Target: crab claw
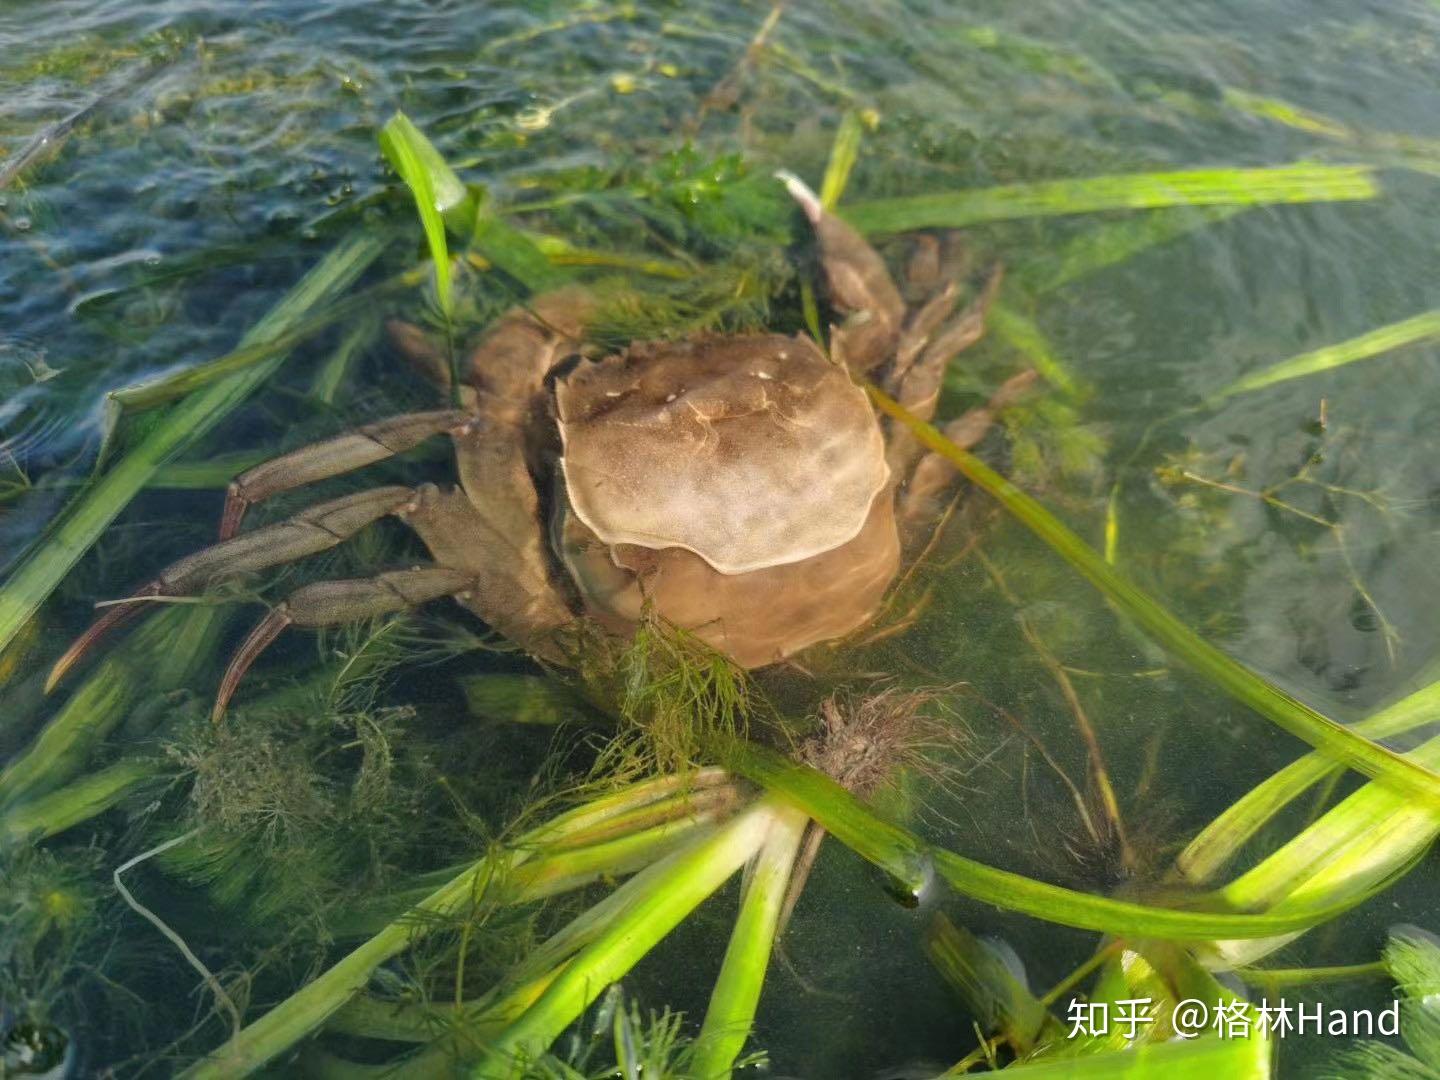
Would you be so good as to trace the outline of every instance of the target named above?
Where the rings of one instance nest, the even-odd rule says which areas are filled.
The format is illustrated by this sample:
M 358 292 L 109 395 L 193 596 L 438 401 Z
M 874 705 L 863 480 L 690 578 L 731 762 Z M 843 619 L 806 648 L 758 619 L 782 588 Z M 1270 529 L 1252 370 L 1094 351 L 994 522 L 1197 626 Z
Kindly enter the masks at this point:
M 97 644 L 114 630 L 128 622 L 143 609 L 145 598 L 161 595 L 163 586 L 158 579 L 142 587 L 131 597 L 106 606 L 103 611 L 87 629 L 73 642 L 52 667 L 45 682 L 44 693 L 50 693 L 73 667 L 81 661 Z
M 282 604 L 268 613 L 255 627 L 236 651 L 221 680 L 212 712 L 212 721 L 217 724 L 221 722 L 229 703 L 245 674 L 259 656 L 293 621 L 286 605 Z

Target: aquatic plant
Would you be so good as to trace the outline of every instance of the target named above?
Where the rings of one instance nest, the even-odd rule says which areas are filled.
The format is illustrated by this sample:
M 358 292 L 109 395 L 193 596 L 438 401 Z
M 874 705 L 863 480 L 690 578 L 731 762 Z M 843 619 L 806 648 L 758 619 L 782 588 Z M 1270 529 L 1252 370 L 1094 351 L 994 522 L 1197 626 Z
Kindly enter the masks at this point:
M 452 660 L 495 645 L 476 636 L 428 640 L 398 619 L 320 644 L 320 664 L 277 663 L 271 686 L 218 729 L 167 703 L 154 729 L 117 735 L 147 696 L 191 682 L 227 609 L 220 602 L 167 607 L 74 689 L 0 778 L 1 842 L 17 854 L 46 838 L 73 852 L 97 828 L 142 897 L 147 879 L 182 891 L 149 909 L 178 956 L 203 939 L 231 962 L 212 976 L 213 1008 L 163 1052 L 190 1060 L 189 1075 L 235 1076 L 286 1060 L 307 1071 L 409 1075 L 458 1062 L 478 1075 L 726 1075 L 744 1059 L 773 955 L 824 835 L 877 867 L 893 893 L 910 901 L 948 889 L 968 902 L 1109 936 L 1047 995 L 1032 995 L 1012 956 L 940 917 L 930 923 L 928 950 L 980 1031 L 980 1046 L 945 1075 L 1005 1066 L 1035 1075 L 1267 1074 L 1272 1047 L 1264 1038 L 1173 1041 L 1161 1017 L 1186 995 L 1224 1003 L 1237 1024 L 1254 1022 L 1253 1004 L 1201 967 L 1237 968 L 1257 988 L 1286 976 L 1254 965 L 1272 949 L 1359 906 L 1412 867 L 1434 841 L 1439 760 L 1428 742 L 1399 755 L 1378 742 L 1431 721 L 1431 688 L 1346 728 L 1234 659 L 1140 585 L 1118 558 L 1117 522 L 1098 552 L 1052 508 L 877 393 L 876 404 L 956 467 L 1098 590 L 1154 658 L 1163 650 L 1236 701 L 1318 747 L 1231 805 L 1178 856 L 1171 880 L 1103 895 L 1092 878 L 1056 885 L 1049 867 L 1007 870 L 968 855 L 958 829 L 937 840 L 901 799 L 960 801 L 972 761 L 1004 748 L 967 746 L 960 710 L 979 693 L 944 679 L 870 677 L 904 625 L 933 625 L 923 597 L 953 584 L 954 545 L 937 529 L 934 556 L 902 589 L 916 604 L 853 652 L 818 656 L 811 678 L 748 678 L 692 638 L 651 619 L 626 647 L 594 647 L 576 680 L 481 666 L 423 691 L 403 682 L 407 662 Z M 573 274 L 611 275 L 600 341 L 759 325 L 774 317 L 824 333 L 814 291 L 772 254 L 791 234 L 775 185 L 742 155 L 673 146 L 637 165 L 530 177 L 519 195 L 469 186 L 403 114 L 384 127 L 383 151 L 405 189 L 386 193 L 387 207 L 415 207 L 427 261 L 350 292 L 387 245 L 358 226 L 234 352 L 115 395 L 127 411 L 110 460 L 0 594 L 0 648 L 18 644 L 32 614 L 131 497 L 160 482 L 217 486 L 233 472 L 231 460 L 173 461 L 174 456 L 277 371 L 282 354 L 425 280 L 432 283 L 431 323 L 442 335 Z M 1101 443 L 1081 425 L 1092 382 L 1051 340 L 1035 299 L 1260 203 L 1377 198 L 1374 164 L 1126 172 L 860 201 L 843 199 L 876 119 L 848 89 L 774 38 L 778 5 L 701 113 L 723 109 L 735 86 L 771 65 L 847 101 L 820 195 L 870 231 L 1146 209 L 1078 229 L 1064 247 L 1018 265 L 990 327 L 999 347 L 1028 357 L 1055 395 L 1007 416 L 1017 440 L 1009 472 L 1028 483 L 1095 474 Z M 1089 723 L 1105 711 L 1075 685 L 1091 673 L 1056 656 L 1066 628 L 1028 609 L 1029 589 L 985 561 L 990 588 L 1073 715 L 1084 751 L 1084 781 L 1069 784 L 1095 845 L 1138 846 L 1121 816 L 1138 808 L 1110 782 L 1106 753 L 1130 753 L 1142 740 Z M 614 987 L 685 923 L 715 916 L 737 871 L 744 875 L 703 1016 L 641 1012 Z M 1335 368 L 1433 334 L 1425 315 L 1240 378 L 1217 398 Z M 1115 87 L 1116 77 L 1067 50 L 973 26 L 967 47 L 1082 86 Z M 1133 1039 L 1069 1037 L 1057 1008 L 1089 980 L 1088 1005 L 1149 998 L 1154 1011 Z M 376 327 L 372 318 L 345 333 L 306 384 L 315 402 L 336 402 Z M 1320 117 L 1229 93 L 1229 105 L 1344 142 L 1347 133 Z M 521 32 L 523 39 L 635 16 L 620 10 L 583 13 Z M 1314 812 L 1275 844 L 1276 816 L 1319 785 Z M 566 105 L 557 99 L 516 124 L 539 133 Z M 26 978 L 71 970 L 64 957 L 40 957 Z M 1373 779 L 1331 802 L 1347 766 Z M 985 373 L 949 382 L 951 395 L 980 394 Z M 1169 859 L 1122 857 L 1125 875 Z M 451 720 L 468 706 L 475 721 L 461 738 Z M 1227 882 L 1221 873 L 1244 853 L 1251 864 Z M 674 33 L 700 33 L 680 14 Z

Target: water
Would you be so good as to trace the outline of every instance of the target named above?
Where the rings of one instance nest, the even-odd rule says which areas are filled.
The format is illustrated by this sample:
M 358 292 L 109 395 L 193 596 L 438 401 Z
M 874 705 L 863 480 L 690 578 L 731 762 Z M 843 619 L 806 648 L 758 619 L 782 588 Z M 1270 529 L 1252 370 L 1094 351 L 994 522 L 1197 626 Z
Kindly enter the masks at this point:
M 0 13 L 0 150 L 9 153 L 157 59 L 166 66 L 83 122 L 55 157 L 0 194 L 0 566 L 11 570 L 92 468 L 106 422 L 105 393 L 220 355 L 351 229 L 408 228 L 397 271 L 421 242 L 375 144 L 378 127 L 401 108 L 503 206 L 543 206 L 523 222 L 586 246 L 719 262 L 742 255 L 778 284 L 772 314 L 798 329 L 798 301 L 769 206 L 708 194 L 709 161 L 737 152 L 756 181 L 782 166 L 817 181 L 845 110 L 875 110 L 848 192 L 851 200 L 1118 172 L 1351 161 L 1384 165 L 1378 199 L 1247 209 L 1032 298 L 1034 321 L 1089 394 L 1019 413 L 985 452 L 1096 546 L 1114 505 L 1118 565 L 1208 639 L 1324 713 L 1349 722 L 1428 681 L 1437 653 L 1437 349 L 1433 343 L 1197 409 L 1220 386 L 1283 359 L 1437 306 L 1440 12 L 1433 3 L 1181 3 L 788 4 L 728 107 L 709 96 L 740 63 L 770 9 L 720 4 L 241 3 L 9 2 Z M 1162 657 L 1034 539 L 974 497 L 958 518 L 983 541 L 933 580 L 929 604 L 911 630 L 821 673 L 821 683 L 875 670 L 932 685 L 949 684 L 972 739 L 946 789 L 916 788 L 926 835 L 981 861 L 1086 891 L 1147 895 L 1199 827 L 1304 747 Z M 969 1022 L 923 957 L 918 934 L 935 910 L 1014 946 L 1039 991 L 1085 959 L 1095 937 L 948 897 L 899 908 L 874 872 L 831 842 L 824 850 L 769 981 L 755 1034 L 781 1076 L 931 1075 L 975 1045 Z M 183 457 L 198 468 L 144 492 L 60 586 L 7 688 L 0 751 L 18 753 L 42 717 L 37 679 L 101 597 L 115 596 L 210 537 L 234 463 L 431 400 L 372 338 L 331 396 L 314 383 L 349 324 L 302 346 L 272 384 Z M 465 703 L 455 678 L 532 669 L 470 651 L 447 667 L 418 668 L 368 702 L 418 741 L 409 781 L 442 763 L 468 816 L 436 788 L 405 811 L 414 842 L 383 841 L 375 858 L 400 877 L 459 861 L 512 812 L 550 749 L 550 732 L 453 719 Z M 89 833 L 79 828 L 54 844 L 87 866 L 101 923 L 81 952 L 152 1007 L 76 1026 L 88 1067 L 158 1075 L 220 1040 L 225 1025 L 213 1020 L 190 1041 L 192 976 L 108 890 L 108 869 L 176 831 L 174 792 L 160 809 L 131 802 Z M 206 894 L 145 868 L 142 890 L 216 970 L 255 972 L 257 1006 L 281 999 L 300 977 L 272 955 L 305 935 L 215 926 Z M 1328 924 L 1270 962 L 1290 967 L 1370 962 L 1398 921 L 1438 929 L 1432 858 L 1356 915 Z M 626 980 L 644 1004 L 702 1012 L 729 924 L 733 887 Z M 1034 286 L 1069 243 L 1117 214 L 998 222 L 970 230 L 973 243 Z M 1077 780 L 1089 812 L 1099 807 L 1067 683 L 1094 727 L 1128 827 L 1129 860 L 1113 835 L 1091 836 L 1058 770 Z M 1026 363 L 1013 344 L 994 333 L 953 372 L 942 409 L 956 414 Z M 346 647 L 298 634 L 277 645 L 267 688 Z M 338 577 L 395 554 L 401 537 L 382 530 L 308 572 Z M 1236 91 L 1285 102 L 1329 120 L 1308 130 L 1245 110 Z M 1300 1075 L 1336 1050 L 1332 1040 L 1296 1040 L 1282 1047 L 1281 1075 Z M 274 736 L 290 755 L 363 737 L 300 727 Z M 1383 981 L 1309 987 L 1322 1001 L 1384 1001 Z M 445 476 L 444 453 L 385 468 L 384 483 Z M 151 727 L 133 719 L 110 735 L 106 756 L 149 742 Z M 396 825 L 349 808 L 347 844 Z M 214 686 L 213 661 L 149 714 Z M 439 612 L 425 626 L 433 647 L 454 651 L 454 620 Z M 1303 810 L 1267 833 L 1268 851 L 1304 824 Z M 586 194 L 617 189 L 653 195 L 653 218 L 638 200 Z M 498 311 L 510 296 L 485 285 L 477 304 Z M 144 416 L 120 429 L 120 451 L 145 432 Z M 67 1006 L 106 1001 L 92 979 Z M 704 234 L 707 250 L 676 251 L 673 238 Z M 893 796 L 886 812 L 902 817 L 919 808 Z M 799 701 L 807 691 L 783 681 L 772 692 Z M 281 597 L 297 579 L 284 575 L 263 595 Z

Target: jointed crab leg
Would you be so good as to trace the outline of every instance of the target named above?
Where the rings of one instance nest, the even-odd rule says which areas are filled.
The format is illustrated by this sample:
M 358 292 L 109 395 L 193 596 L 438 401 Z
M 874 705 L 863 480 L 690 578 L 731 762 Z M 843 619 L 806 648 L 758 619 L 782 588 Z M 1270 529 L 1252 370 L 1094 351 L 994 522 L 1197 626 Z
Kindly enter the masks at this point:
M 147 598 L 195 593 L 220 580 L 290 562 L 333 547 L 376 520 L 399 509 L 413 497 L 411 488 L 388 486 L 359 492 L 305 509 L 293 517 L 205 548 L 173 563 L 152 580 L 132 593 L 132 598 L 110 605 L 54 665 L 46 683 L 49 690 L 100 640 L 143 609 Z
M 241 679 L 257 657 L 289 626 L 318 627 L 356 621 L 410 609 L 435 599 L 464 591 L 472 582 L 465 572 L 439 567 L 416 567 L 412 569 L 382 573 L 372 578 L 326 581 L 302 587 L 269 613 L 252 631 L 236 652 L 221 681 L 212 717 L 216 722 L 220 720 Z
M 934 522 L 939 511 L 938 501 L 955 483 L 957 475 L 953 465 L 940 454 L 929 452 L 920 458 L 899 497 L 897 516 L 903 546 L 909 548 L 928 525 Z M 1026 394 L 1038 380 L 1038 373 L 1029 368 L 1007 379 L 985 405 L 974 408 L 944 426 L 942 431 L 948 439 L 964 449 L 971 449 L 984 438 L 993 424 L 997 413 L 1012 405 Z
M 464 411 L 442 410 L 400 415 L 365 425 L 345 434 L 303 447 L 255 466 L 238 477 L 229 486 L 219 537 L 225 541 L 234 535 L 248 506 L 277 493 L 350 471 L 408 450 L 431 436 L 463 427 L 470 418 Z

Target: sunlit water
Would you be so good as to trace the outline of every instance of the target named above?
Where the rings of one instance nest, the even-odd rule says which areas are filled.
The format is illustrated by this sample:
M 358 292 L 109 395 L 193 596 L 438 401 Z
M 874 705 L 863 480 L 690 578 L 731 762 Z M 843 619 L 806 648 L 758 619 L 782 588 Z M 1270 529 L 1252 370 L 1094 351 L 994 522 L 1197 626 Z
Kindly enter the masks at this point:
M 1240 3 L 788 4 L 731 108 L 701 111 L 706 95 L 739 63 L 769 7 L 722 4 L 477 5 L 463 2 L 8 2 L 0 9 L 0 151 L 17 152 L 40 130 L 122 83 L 146 57 L 174 49 L 167 67 L 81 125 L 57 157 L 0 195 L 0 566 L 19 557 L 93 465 L 110 390 L 223 353 L 344 231 L 402 217 L 367 205 L 388 185 L 374 133 L 400 107 L 505 204 L 548 197 L 547 176 L 629 168 L 694 142 L 704 156 L 738 151 L 759 175 L 782 166 L 818 180 L 841 114 L 854 107 L 879 114 L 849 188 L 852 199 L 1151 169 L 1381 159 L 1388 135 L 1440 140 L 1440 10 L 1432 3 Z M 1432 174 L 1391 167 L 1376 201 L 1249 209 L 1038 297 L 1033 314 L 1060 358 L 1092 391 L 1063 423 L 1091 454 L 1066 471 L 1057 458 L 1015 465 L 1050 506 L 1097 546 L 1114 488 L 1119 564 L 1209 638 L 1324 712 L 1347 720 L 1415 685 L 1438 656 L 1440 351 L 1426 345 L 1182 415 L 1242 373 L 1432 308 L 1440 297 L 1440 188 Z M 1078 686 L 1102 742 L 1150 881 L 1197 828 L 1302 746 L 1173 668 L 1018 527 L 988 520 L 985 554 Z M 782 1076 L 868 1076 L 885 1067 L 937 1071 L 974 1045 L 970 1026 L 924 961 L 917 935 L 925 915 L 892 905 L 872 873 L 838 850 L 826 850 L 766 992 L 757 1038 Z M 1022 738 L 980 708 L 973 766 L 928 818 L 936 835 L 964 854 L 1079 888 L 1113 889 L 1118 870 L 1085 848 L 1073 803 Z M 1064 696 L 1017 629 L 1017 612 L 981 562 L 961 561 L 936 585 L 940 603 L 888 655 L 905 674 L 973 685 L 977 696 L 1017 715 L 1082 780 L 1086 755 Z M 44 614 L 42 646 L 26 663 L 36 676 L 101 595 L 114 595 L 211 535 L 223 481 L 146 493 L 114 526 L 127 543 L 89 556 Z M 1432 863 L 1369 908 L 1307 937 L 1286 962 L 1322 964 L 1373 960 L 1392 922 L 1439 927 Z M 190 457 L 266 452 L 283 440 L 324 348 L 298 352 L 274 394 L 258 396 Z M 976 932 L 1006 937 L 1045 989 L 1085 957 L 1093 939 L 962 902 L 936 900 Z M 720 911 L 679 931 L 697 966 L 652 956 L 633 980 L 645 1003 L 700 1010 L 729 916 Z M 306 406 L 309 436 L 417 404 L 424 393 L 376 347 L 329 407 Z M 1096 220 L 1060 218 L 975 229 L 980 246 L 1032 267 Z M 1285 100 L 1365 135 L 1373 145 L 1287 126 L 1236 108 L 1233 90 Z M 967 358 L 945 407 L 955 410 L 1025 362 L 994 338 Z M 1327 991 L 1348 1001 L 1379 999 L 1374 983 Z M 136 1035 L 135 1054 L 156 1049 L 165 1024 Z M 1295 1046 L 1291 1069 L 1329 1048 Z M 16 750 L 24 732 L 0 730 L 0 749 Z M 116 934 L 150 935 L 132 918 Z

